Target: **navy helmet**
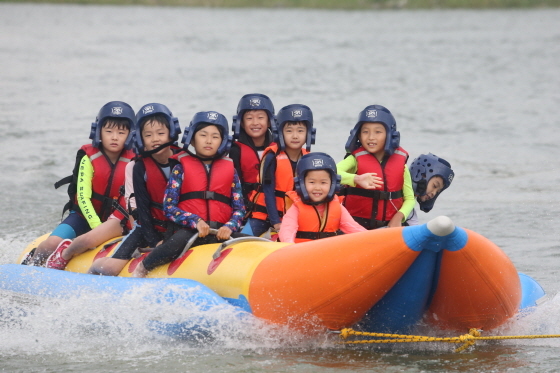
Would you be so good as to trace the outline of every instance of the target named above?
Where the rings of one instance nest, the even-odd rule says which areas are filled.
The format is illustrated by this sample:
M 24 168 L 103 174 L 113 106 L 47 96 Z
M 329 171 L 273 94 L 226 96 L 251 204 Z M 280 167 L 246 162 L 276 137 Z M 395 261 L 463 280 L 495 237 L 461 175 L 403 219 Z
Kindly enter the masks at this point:
M 295 190 L 302 199 L 303 203 L 312 204 L 310 197 L 305 187 L 305 177 L 308 171 L 321 170 L 327 171 L 330 175 L 331 181 L 331 185 L 325 202 L 330 202 L 334 197 L 335 193 L 339 192 L 341 188 L 341 176 L 337 174 L 336 164 L 333 158 L 326 153 L 318 152 L 314 152 L 303 155 L 298 162 L 296 168 L 296 176 L 294 179 Z
M 439 176 L 443 179 L 444 185 L 443 189 L 431 199 L 423 202 L 418 201 L 421 211 L 428 212 L 432 209 L 439 194 L 449 187 L 454 177 L 454 173 L 449 163 L 445 160 L 429 152 L 427 155 L 422 154 L 413 160 L 409 167 L 414 191 L 418 198 L 425 195 L 428 183 L 432 177 Z
M 277 115 L 277 125 L 275 130 L 274 128 L 274 142 L 278 143 L 279 150 L 285 150 L 285 143 L 282 132 L 284 127 L 287 122 L 303 122 L 306 126 L 307 130 L 306 141 L 306 150 L 310 151 L 312 144 L 315 144 L 316 132 L 316 128 L 313 128 L 313 115 L 311 110 L 308 106 L 299 104 L 291 104 L 280 109 Z
M 177 141 L 181 131 L 178 119 L 174 117 L 172 113 L 165 105 L 157 103 L 150 103 L 141 107 L 141 108 L 136 115 L 136 125 L 135 144 L 139 152 L 144 152 L 144 146 L 141 134 L 141 126 L 144 121 L 150 117 L 157 115 L 161 115 L 165 117 L 168 123 L 169 132 L 169 136 L 173 142 Z
M 362 124 L 367 122 L 376 123 L 381 123 L 385 127 L 386 135 L 384 150 L 387 155 L 392 155 L 399 146 L 400 140 L 400 134 L 397 130 L 395 118 L 388 109 L 380 105 L 370 105 L 360 112 L 358 121 L 351 131 L 345 146 L 347 152 L 351 153 L 361 146 L 359 137 Z
M 232 130 L 233 140 L 239 139 L 243 117 L 246 111 L 255 110 L 262 110 L 267 113 L 269 121 L 270 131 L 275 132 L 276 128 L 275 110 L 272 102 L 269 97 L 263 94 L 254 93 L 244 95 L 240 100 L 237 109 L 237 114 L 233 116 Z
M 134 111 L 130 105 L 121 101 L 112 101 L 102 106 L 95 120 L 91 125 L 91 130 L 89 138 L 92 139 L 92 145 L 97 148 L 101 143 L 101 129 L 106 120 L 111 119 L 126 119 L 129 123 L 129 134 L 124 145 L 125 149 L 131 149 L 133 142 L 133 135 L 135 128 L 135 115 Z
M 215 111 L 203 111 L 195 114 L 190 122 L 189 127 L 185 130 L 182 139 L 183 147 L 186 151 L 193 139 L 198 127 L 205 124 L 215 125 L 219 128 L 222 135 L 222 141 L 217 151 L 216 158 L 221 157 L 228 153 L 232 143 L 232 137 L 229 133 L 228 122 L 225 116 Z

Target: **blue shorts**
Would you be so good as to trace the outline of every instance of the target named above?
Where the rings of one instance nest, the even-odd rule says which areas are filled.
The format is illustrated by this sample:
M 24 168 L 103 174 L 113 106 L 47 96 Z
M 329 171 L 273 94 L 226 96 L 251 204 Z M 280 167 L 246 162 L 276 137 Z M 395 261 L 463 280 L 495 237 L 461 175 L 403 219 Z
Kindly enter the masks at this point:
M 55 236 L 60 237 L 63 239 L 73 239 L 82 234 L 89 232 L 91 229 L 87 221 L 81 214 L 71 211 L 69 215 L 54 229 L 50 236 Z
M 268 230 L 271 226 L 269 222 L 264 220 L 253 218 L 249 218 L 246 224 L 242 230 L 241 233 L 248 235 L 253 236 L 259 237 Z

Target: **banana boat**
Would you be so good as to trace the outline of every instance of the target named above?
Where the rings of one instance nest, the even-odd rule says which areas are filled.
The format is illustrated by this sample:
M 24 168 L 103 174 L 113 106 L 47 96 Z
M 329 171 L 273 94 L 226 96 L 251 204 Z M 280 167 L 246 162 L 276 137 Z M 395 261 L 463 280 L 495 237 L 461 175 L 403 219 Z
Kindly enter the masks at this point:
M 233 239 L 222 244 L 211 244 L 191 247 L 175 260 L 150 272 L 147 279 L 188 279 L 204 286 L 229 303 L 264 320 L 304 331 L 338 330 L 342 328 L 356 326 L 368 331 L 402 331 L 424 320 L 441 329 L 466 331 L 469 327 L 488 330 L 503 324 L 514 317 L 519 311 L 533 307 L 544 292 L 538 283 L 529 276 L 519 273 L 505 253 L 491 241 L 475 232 L 455 226 L 449 218 L 441 216 L 423 225 L 409 227 L 380 229 L 294 244 L 279 243 L 256 238 Z M 65 271 L 59 271 L 59 276 L 73 276 L 69 272 L 86 273 L 96 258 L 110 256 L 119 242 L 108 242 L 71 260 Z M 15 274 L 0 267 L 0 288 L 16 291 L 13 284 L 27 279 L 24 274 Z M 141 279 L 127 279 L 141 260 L 142 256 L 130 261 L 114 281 L 124 280 L 129 284 Z M 47 234 L 32 242 L 21 254 L 18 263 L 43 239 Z M 22 266 L 18 273 L 34 267 Z M 94 283 L 95 276 L 83 275 Z

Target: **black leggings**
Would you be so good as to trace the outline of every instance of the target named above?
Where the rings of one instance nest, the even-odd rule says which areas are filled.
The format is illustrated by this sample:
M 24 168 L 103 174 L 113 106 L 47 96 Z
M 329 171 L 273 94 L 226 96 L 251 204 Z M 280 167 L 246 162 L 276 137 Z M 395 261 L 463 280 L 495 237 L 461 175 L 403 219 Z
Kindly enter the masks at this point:
M 178 258 L 184 249 L 186 244 L 193 235 L 198 234 L 198 230 L 186 229 L 179 229 L 168 239 L 162 244 L 158 246 L 145 257 L 143 261 L 143 264 L 146 270 L 150 271 L 159 266 L 170 262 Z M 205 237 L 196 239 L 192 246 L 196 246 L 206 244 L 224 242 L 224 240 L 218 240 L 215 235 L 210 235 L 210 234 Z M 240 233 L 232 233 L 231 237 L 234 238 L 248 236 Z

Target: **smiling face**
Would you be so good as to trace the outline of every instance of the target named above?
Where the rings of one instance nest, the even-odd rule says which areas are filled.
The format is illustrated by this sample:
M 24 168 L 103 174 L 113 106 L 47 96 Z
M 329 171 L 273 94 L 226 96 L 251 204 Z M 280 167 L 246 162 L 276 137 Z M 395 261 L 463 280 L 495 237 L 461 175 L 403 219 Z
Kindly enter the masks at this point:
M 442 177 L 438 176 L 433 176 L 429 181 L 426 188 L 426 193 L 425 195 L 418 198 L 420 202 L 424 202 L 429 200 L 435 197 L 439 193 L 443 190 L 444 186 L 444 182 Z
M 101 143 L 105 151 L 109 155 L 117 155 L 121 153 L 124 148 L 125 141 L 128 137 L 130 131 L 124 126 L 110 120 L 108 120 L 103 126 L 100 134 L 101 139 Z
M 144 144 L 144 151 L 150 151 L 162 145 L 171 141 L 169 134 L 169 130 L 165 124 L 159 121 L 149 118 L 144 124 L 142 128 L 142 140 Z M 161 153 L 165 149 L 161 149 L 157 154 Z
M 331 186 L 331 179 L 330 175 L 327 171 L 323 170 L 311 170 L 313 171 L 308 171 L 304 179 L 305 187 L 312 202 L 320 202 L 326 199 Z
M 213 125 L 209 125 L 201 129 L 196 132 L 192 141 L 192 145 L 194 146 L 196 155 L 202 158 L 210 158 L 215 156 L 222 141 L 222 137 L 220 132 L 217 126 Z
M 242 127 L 248 135 L 250 137 L 251 137 L 256 146 L 261 146 L 264 142 L 267 131 L 269 127 L 269 120 L 266 111 L 262 110 L 248 110 L 243 114 L 242 123 Z
M 286 148 L 294 150 L 300 150 L 306 142 L 307 126 L 302 122 L 287 122 L 283 127 L 282 131 L 285 144 Z
M 360 142 L 366 151 L 375 155 L 377 159 L 382 159 L 384 155 L 384 149 L 386 137 L 386 131 L 384 125 L 380 123 L 364 122 L 361 127 L 359 137 Z

